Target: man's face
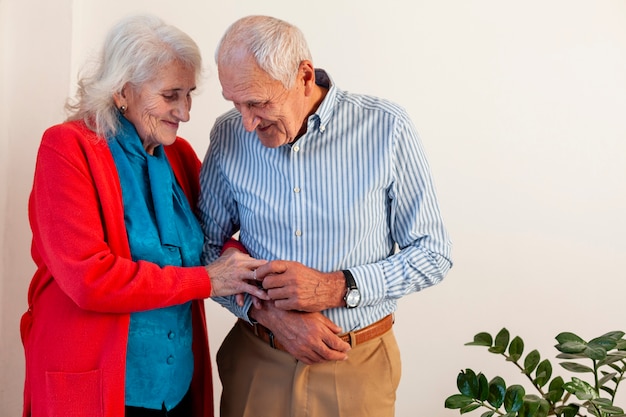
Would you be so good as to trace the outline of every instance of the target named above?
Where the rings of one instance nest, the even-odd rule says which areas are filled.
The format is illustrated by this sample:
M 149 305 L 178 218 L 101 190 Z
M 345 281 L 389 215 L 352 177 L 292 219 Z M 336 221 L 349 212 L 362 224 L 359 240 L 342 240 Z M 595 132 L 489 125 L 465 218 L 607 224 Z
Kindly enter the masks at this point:
M 244 127 L 249 132 L 256 131 L 258 138 L 265 147 L 275 148 L 293 142 L 300 134 L 308 115 L 307 102 L 305 98 L 305 86 L 300 71 L 293 87 L 289 89 L 285 89 L 282 83 L 271 78 L 268 74 L 261 70 L 252 58 L 245 57 L 219 64 L 219 77 L 222 88 L 222 93 L 225 99 L 232 102 L 237 110 L 241 113 Z

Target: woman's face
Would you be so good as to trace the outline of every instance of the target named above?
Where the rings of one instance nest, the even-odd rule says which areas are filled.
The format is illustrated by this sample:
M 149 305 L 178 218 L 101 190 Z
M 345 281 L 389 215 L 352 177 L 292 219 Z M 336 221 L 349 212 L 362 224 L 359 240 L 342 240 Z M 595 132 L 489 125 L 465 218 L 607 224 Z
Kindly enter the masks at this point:
M 117 107 L 126 106 L 124 115 L 135 127 L 147 153 L 152 154 L 155 147 L 159 145 L 171 145 L 175 140 L 180 122 L 187 122 L 190 117 L 189 113 L 191 108 L 191 92 L 195 90 L 196 86 L 195 69 L 184 66 L 178 62 L 171 62 L 163 67 L 153 79 L 140 86 L 133 86 L 128 84 L 124 87 L 120 96 L 116 97 L 116 103 Z

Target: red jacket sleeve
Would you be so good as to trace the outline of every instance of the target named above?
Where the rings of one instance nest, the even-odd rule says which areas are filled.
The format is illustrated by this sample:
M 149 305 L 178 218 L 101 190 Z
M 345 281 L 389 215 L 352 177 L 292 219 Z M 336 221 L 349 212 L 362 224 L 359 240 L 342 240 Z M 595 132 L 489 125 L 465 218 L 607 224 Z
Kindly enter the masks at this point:
M 44 135 L 38 154 L 33 187 L 29 203 L 29 214 L 33 235 L 33 257 L 39 268 L 38 275 L 53 277 L 64 292 L 81 308 L 101 312 L 129 312 L 164 307 L 210 296 L 211 289 L 210 280 L 204 267 L 187 268 L 168 266 L 162 268 L 153 263 L 131 260 L 125 228 L 119 179 L 107 143 L 79 124 L 70 123 L 50 128 Z M 181 154 L 170 162 L 191 202 L 197 196 L 198 186 L 197 172 L 199 165 L 193 152 L 186 142 L 180 142 Z M 31 289 L 31 297 L 44 286 L 43 281 L 39 287 L 35 284 Z

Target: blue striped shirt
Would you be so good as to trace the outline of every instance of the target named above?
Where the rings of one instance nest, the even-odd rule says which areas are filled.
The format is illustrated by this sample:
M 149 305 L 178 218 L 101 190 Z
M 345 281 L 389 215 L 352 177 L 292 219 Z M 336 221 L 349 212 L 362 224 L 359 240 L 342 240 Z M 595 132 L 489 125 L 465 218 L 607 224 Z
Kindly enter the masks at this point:
M 253 257 L 270 260 L 279 259 L 296 261 L 326 273 L 349 268 L 354 276 L 362 296 L 360 305 L 355 309 L 335 308 L 322 312 L 347 332 L 362 328 L 395 311 L 400 297 L 436 284 L 442 280 L 451 266 L 451 243 L 442 219 L 427 161 L 417 132 L 404 109 L 384 99 L 339 90 L 323 70 L 316 70 L 317 83 L 330 89 L 314 114 L 308 118 L 307 132 L 294 143 L 276 148 L 264 147 L 254 133 L 244 130 L 240 113 L 234 109 L 216 119 L 200 178 L 202 191 L 199 203 L 199 213 L 205 234 L 204 261 L 209 262 L 218 256 L 224 242 L 239 230 L 239 238 Z M 240 318 L 247 319 L 250 299 L 240 308 L 232 296 L 216 299 Z

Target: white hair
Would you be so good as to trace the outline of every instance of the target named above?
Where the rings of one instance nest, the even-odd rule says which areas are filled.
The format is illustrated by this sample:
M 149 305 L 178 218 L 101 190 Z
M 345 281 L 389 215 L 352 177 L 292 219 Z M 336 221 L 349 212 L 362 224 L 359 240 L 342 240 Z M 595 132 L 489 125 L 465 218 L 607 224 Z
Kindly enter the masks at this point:
M 178 62 L 186 67 L 194 69 L 197 81 L 202 71 L 202 62 L 200 50 L 195 42 L 184 32 L 152 15 L 135 15 L 123 19 L 111 28 L 106 38 L 99 58 L 91 72 L 79 78 L 76 99 L 67 101 L 66 108 L 69 114 L 68 120 L 84 120 L 88 127 L 104 137 L 109 137 L 115 134 L 119 128 L 118 111 L 113 100 L 114 94 L 121 92 L 125 85 L 137 87 L 157 77 L 163 66 L 172 62 Z
M 254 15 L 242 18 L 233 23 L 227 30 L 218 45 L 215 56 L 216 64 L 227 63 L 242 51 L 252 56 L 261 69 L 274 79 L 281 82 L 286 89 L 293 87 L 300 63 L 306 60 L 312 61 L 311 54 L 304 36 L 298 28 L 291 24 L 279 19 L 267 16 Z

